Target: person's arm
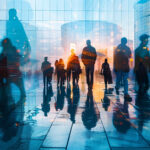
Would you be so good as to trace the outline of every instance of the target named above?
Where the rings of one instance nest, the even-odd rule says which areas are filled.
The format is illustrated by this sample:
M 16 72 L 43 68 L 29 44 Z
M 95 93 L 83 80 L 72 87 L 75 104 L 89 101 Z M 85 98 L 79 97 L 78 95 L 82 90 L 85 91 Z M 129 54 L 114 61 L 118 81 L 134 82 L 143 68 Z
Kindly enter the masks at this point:
M 81 59 L 84 65 L 86 65 L 88 60 L 87 61 L 86 48 L 84 48 L 82 52 L 82 54 Z
M 84 47 L 81 55 L 81 57 L 82 63 L 84 60 L 85 55 L 84 57 L 85 49 Z
M 116 72 L 117 70 L 117 55 L 119 48 L 119 46 L 117 46 L 114 50 L 114 58 L 113 67 L 113 71 Z
M 94 47 L 95 51 L 95 62 L 97 58 L 97 53 L 95 48 Z
M 129 58 L 131 58 L 132 54 L 130 47 L 129 50 Z

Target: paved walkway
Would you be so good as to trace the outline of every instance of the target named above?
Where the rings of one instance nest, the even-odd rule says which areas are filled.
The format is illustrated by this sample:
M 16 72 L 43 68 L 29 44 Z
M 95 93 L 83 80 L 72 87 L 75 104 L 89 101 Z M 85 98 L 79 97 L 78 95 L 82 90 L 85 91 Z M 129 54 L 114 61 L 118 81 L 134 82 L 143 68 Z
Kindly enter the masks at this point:
M 88 91 L 83 78 L 78 87 L 69 87 L 57 88 L 55 80 L 47 91 L 42 89 L 42 82 L 40 79 L 39 87 L 27 90 L 27 97 L 25 103 L 19 103 L 16 109 L 8 115 L 0 114 L 0 150 L 67 150 L 119 150 L 150 150 L 150 97 L 147 95 L 137 95 L 134 91 L 134 86 L 132 82 L 130 82 L 129 89 L 131 95 L 133 99 L 132 103 L 124 102 L 123 93 L 122 88 L 119 96 L 116 95 L 114 89 L 114 85 L 110 85 L 107 91 L 104 90 L 104 84 L 102 79 L 95 79 L 94 87 L 92 92 Z M 16 87 L 16 93 L 14 88 L 13 95 L 15 100 L 19 99 L 19 93 Z

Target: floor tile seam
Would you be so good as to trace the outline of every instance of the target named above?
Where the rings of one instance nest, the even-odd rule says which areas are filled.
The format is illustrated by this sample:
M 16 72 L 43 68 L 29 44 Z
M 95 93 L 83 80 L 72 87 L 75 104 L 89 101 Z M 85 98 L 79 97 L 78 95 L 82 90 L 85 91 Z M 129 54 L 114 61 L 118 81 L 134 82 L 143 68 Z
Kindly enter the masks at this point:
M 108 136 L 106 131 L 102 120 L 100 116 L 100 118 L 101 124 L 103 128 L 104 132 L 105 135 L 109 146 L 110 150 L 112 150 Z M 99 108 L 96 102 L 94 100 L 94 102 L 96 105 L 99 111 L 100 114 L 100 112 Z
M 54 119 L 53 120 L 53 121 L 50 126 L 46 134 L 45 135 L 45 136 L 42 143 L 41 144 L 40 148 L 38 149 L 40 150 L 40 149 L 44 142 L 52 126 L 57 118 L 57 116 L 58 116 L 60 112 L 60 110 L 58 114 L 56 114 L 56 115 Z
M 73 124 L 72 122 L 71 126 L 68 138 L 67 143 L 65 149 L 66 150 L 67 150 L 69 143 L 70 138 L 71 136 L 73 125 Z
M 57 149 L 55 148 L 60 149 L 65 149 L 65 147 L 46 147 L 43 146 L 39 148 L 42 149 L 40 148 L 48 149 L 52 148 L 50 149 Z
M 141 148 L 139 149 L 144 148 L 150 148 L 150 147 L 124 147 L 126 146 L 122 147 L 120 146 L 118 147 L 112 146 L 112 148 Z

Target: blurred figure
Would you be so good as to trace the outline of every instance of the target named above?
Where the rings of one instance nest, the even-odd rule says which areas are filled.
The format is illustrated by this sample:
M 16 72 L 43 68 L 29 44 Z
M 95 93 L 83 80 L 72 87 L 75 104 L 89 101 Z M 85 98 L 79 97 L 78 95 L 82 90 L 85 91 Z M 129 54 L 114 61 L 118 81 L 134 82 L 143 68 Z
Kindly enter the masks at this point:
M 57 83 L 57 87 L 60 83 L 60 86 L 64 85 L 66 78 L 65 72 L 66 74 L 66 72 L 64 68 L 65 68 L 65 65 L 63 59 L 59 59 L 58 66 L 58 74 Z
M 12 48 L 8 39 L 4 39 L 6 40 L 2 42 L 3 50 L 2 54 L 0 56 L 0 78 L 1 76 L 0 85 L 0 121 L 1 139 L 1 143 L 2 145 L 2 140 L 6 143 L 3 148 L 1 146 L 1 149 L 17 149 L 14 145 L 14 143 L 19 142 L 17 141 L 21 138 L 22 132 L 22 127 L 21 125 L 23 121 L 24 115 L 24 101 L 25 91 L 21 91 L 22 87 L 23 87 L 21 80 L 21 76 L 18 76 L 17 73 L 18 73 L 18 62 L 16 61 L 14 50 L 12 53 L 14 53 L 12 56 L 11 54 L 11 61 L 10 58 L 10 54 L 12 50 Z M 17 97 L 20 97 L 16 103 L 16 99 L 14 99 L 12 89 L 10 86 L 12 83 L 12 82 L 16 84 L 20 90 L 21 92 L 21 95 L 17 93 L 18 94 Z M 7 45 L 9 49 L 9 52 L 8 49 L 3 49 L 6 48 Z M 13 139 L 14 142 L 10 141 Z M 30 132 L 27 133 L 30 135 Z M 17 64 L 17 65 L 16 67 L 16 62 Z M 15 73 L 16 70 L 16 74 Z
M 49 77 L 49 73 L 48 75 L 49 71 L 51 71 L 51 75 L 53 71 L 51 68 L 51 65 L 49 61 L 48 62 L 48 57 L 44 57 L 44 62 L 42 62 L 41 71 L 42 69 L 43 74 L 43 78 L 44 88 L 45 86 L 48 87 Z M 51 70 L 49 70 L 49 69 L 50 69 Z
M 55 64 L 55 71 L 54 75 L 56 75 L 54 77 L 57 82 L 57 80 L 59 75 L 58 70 L 58 60 L 56 60 L 54 66 Z
M 93 98 L 93 94 L 92 90 L 89 90 L 87 94 L 87 98 L 85 106 L 85 109 L 82 113 L 82 120 L 85 127 L 89 130 L 90 130 L 95 127 L 96 127 L 96 125 L 98 121 L 100 118 L 100 112 L 99 112 L 97 107 L 95 106 Z
M 42 108 L 43 113 L 44 111 L 44 116 L 48 116 L 47 115 L 50 111 L 50 104 L 51 98 L 53 95 L 53 91 L 51 83 L 47 90 L 45 89 L 47 88 L 44 88 L 43 93 L 43 103 L 41 104 Z
M 118 131 L 125 134 L 129 129 L 130 129 L 131 125 L 129 121 L 130 118 L 128 110 L 128 104 L 125 100 L 124 103 L 125 104 L 122 104 L 119 102 L 116 103 L 113 111 L 113 119 L 112 117 L 113 121 L 113 124 L 114 126 L 117 130 Z
M 55 63 L 55 73 L 57 76 L 58 68 L 58 60 L 56 60 Z
M 121 43 L 115 50 L 114 65 L 114 69 L 116 73 L 116 93 L 119 94 L 120 83 L 123 77 L 124 87 L 124 96 L 125 100 L 127 100 L 131 101 L 132 99 L 128 93 L 128 74 L 130 69 L 129 66 L 129 59 L 131 56 L 131 52 L 130 48 L 125 44 L 127 44 L 127 40 L 125 37 L 121 39 Z
M 61 110 L 63 110 L 64 106 L 64 102 L 66 94 L 65 91 L 65 87 L 63 86 L 59 87 L 57 89 L 57 99 L 55 105 L 55 107 L 56 111 Z
M 141 43 L 137 49 L 135 51 L 135 66 L 136 80 L 139 86 L 139 92 L 142 92 L 143 89 L 143 92 L 146 92 L 149 88 L 148 71 L 150 71 L 150 57 L 149 48 L 147 47 L 148 43 L 148 38 L 150 37 L 146 34 L 144 34 L 140 36 L 140 39 Z
M 70 121 L 71 119 L 72 123 L 75 123 L 75 117 L 77 110 L 80 97 L 80 89 L 76 86 L 77 87 L 73 87 L 73 98 L 71 98 L 71 89 L 69 85 L 67 88 L 67 93 L 68 107 L 68 112 L 70 115 Z
M 6 24 L 6 36 L 11 40 L 13 45 L 17 48 L 18 51 L 20 51 L 20 55 L 22 56 L 21 59 L 21 64 L 23 64 L 23 65 L 27 62 L 28 62 L 30 58 L 31 48 L 29 41 L 25 32 L 22 24 L 19 20 L 17 16 L 17 12 L 16 9 L 13 8 L 9 10 L 9 19 Z
M 104 77 L 105 89 L 107 89 L 107 85 L 108 83 L 112 83 L 112 78 L 111 71 L 109 66 L 109 62 L 108 64 L 107 59 L 105 59 L 105 61 L 102 65 L 101 74 L 105 76 Z
M 5 76 L 9 77 L 8 78 L 7 80 L 9 85 L 12 83 L 16 84 L 20 90 L 21 94 L 21 97 L 26 97 L 24 85 L 21 71 L 20 70 L 20 56 L 18 51 L 17 50 L 12 44 L 10 40 L 10 39 L 7 38 L 3 40 L 2 43 L 3 50 L 2 51 L 1 57 L 4 57 L 6 62 L 7 59 L 7 74 L 5 71 Z
M 94 67 L 97 56 L 96 50 L 95 48 L 91 46 L 91 41 L 89 40 L 86 41 L 87 46 L 84 48 L 83 49 L 82 55 L 81 57 L 82 61 L 85 66 L 86 74 L 86 78 L 88 86 L 88 88 L 92 88 L 93 87 L 94 73 Z
M 72 73 L 73 81 L 73 85 L 74 87 L 77 83 L 78 86 L 79 76 L 80 72 L 81 74 L 81 69 L 79 60 L 78 56 L 75 55 L 74 50 L 73 48 L 71 51 L 71 55 L 68 59 L 67 66 L 67 81 L 69 84 L 71 76 Z

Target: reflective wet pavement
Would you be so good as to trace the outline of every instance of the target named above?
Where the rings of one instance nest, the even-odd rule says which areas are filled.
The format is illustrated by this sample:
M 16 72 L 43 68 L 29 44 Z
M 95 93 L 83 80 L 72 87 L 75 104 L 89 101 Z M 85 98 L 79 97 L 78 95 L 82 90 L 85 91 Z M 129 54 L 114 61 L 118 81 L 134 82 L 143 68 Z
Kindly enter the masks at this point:
M 26 90 L 26 99 L 23 98 L 18 102 L 20 94 L 16 86 L 12 87 L 12 95 L 16 105 L 8 104 L 6 111 L 10 109 L 9 113 L 5 112 L 0 114 L 0 150 L 67 150 L 110 150 L 108 149 L 117 150 L 146 150 L 150 149 L 150 99 L 149 95 L 139 95 L 134 92 L 134 83 L 130 81 L 129 89 L 133 100 L 132 102 L 125 102 L 123 96 L 123 92 L 121 91 L 119 96 L 116 95 L 113 84 L 109 86 L 108 91 L 104 90 L 104 86 L 103 79 L 99 78 L 99 77 L 95 79 L 95 83 L 92 91 L 88 91 L 87 88 L 84 77 L 81 77 L 79 87 L 65 86 L 67 87 L 57 88 L 55 79 L 49 89 L 43 89 L 42 78 L 40 79 L 38 85 L 34 79 L 35 85 L 30 87 L 30 81 L 26 79 L 25 83 L 28 90 Z

